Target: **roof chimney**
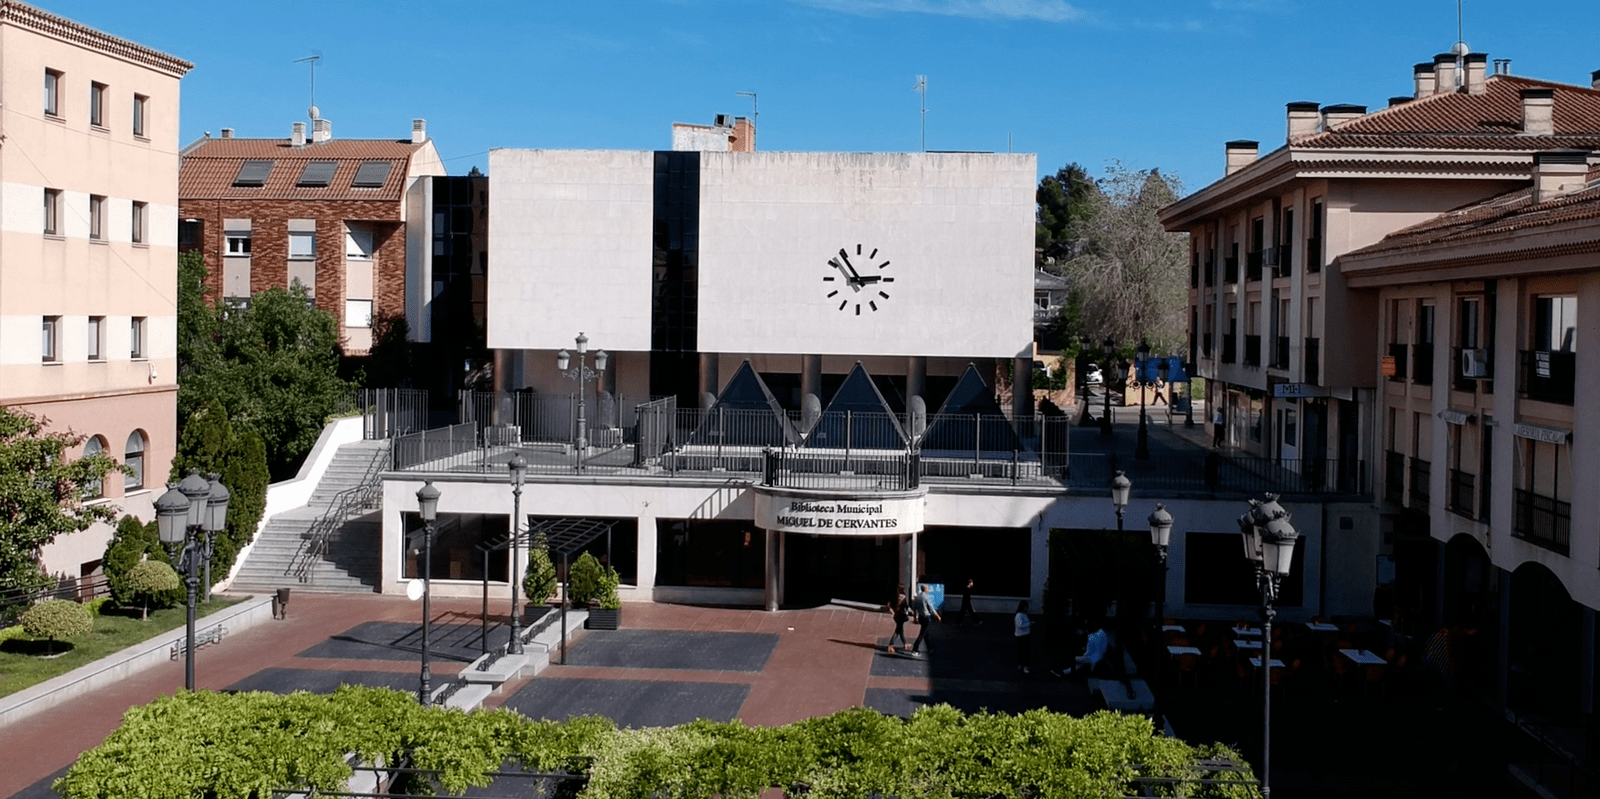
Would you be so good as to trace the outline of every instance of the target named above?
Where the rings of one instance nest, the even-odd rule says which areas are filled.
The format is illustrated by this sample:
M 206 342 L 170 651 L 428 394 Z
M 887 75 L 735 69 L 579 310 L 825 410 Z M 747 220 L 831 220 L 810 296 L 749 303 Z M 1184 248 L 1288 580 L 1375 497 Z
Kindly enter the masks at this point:
M 1554 134 L 1553 117 L 1553 104 L 1554 90 L 1547 88 L 1528 88 L 1520 91 L 1523 113 L 1522 135 L 1550 136 Z
M 1464 80 L 1466 92 L 1472 95 L 1484 94 L 1486 91 L 1487 53 L 1469 53 L 1464 56 L 1465 74 Z
M 1533 176 L 1534 180 L 1534 203 L 1539 204 L 1569 192 L 1582 189 L 1586 186 L 1588 152 L 1584 150 L 1567 149 L 1536 152 L 1534 156 Z
M 1287 102 L 1287 139 L 1290 143 L 1318 133 L 1320 122 L 1319 106 L 1316 102 Z
M 1494 75 L 1509 75 L 1510 71 L 1509 67 L 1511 59 L 1500 58 L 1502 59 L 1494 59 Z
M 750 120 L 742 116 L 734 118 L 733 133 L 730 137 L 730 152 L 755 152 L 755 129 Z
M 1434 94 L 1436 79 L 1434 72 L 1434 66 L 1431 62 L 1414 64 L 1414 81 L 1415 87 L 1414 96 L 1419 99 Z
M 1392 107 L 1404 104 L 1411 101 L 1414 98 L 1410 96 L 1402 96 L 1391 96 L 1388 101 L 1388 107 Z
M 1365 115 L 1368 107 L 1362 105 L 1344 104 L 1337 104 L 1323 107 L 1322 114 L 1325 119 L 1326 130 L 1335 130 Z
M 426 123 L 424 119 L 418 118 L 413 118 L 412 125 L 411 142 L 414 144 L 421 144 L 427 140 Z
M 1591 85 L 1593 89 L 1600 90 L 1600 70 L 1596 70 L 1591 73 Z
M 331 140 L 331 121 L 324 118 L 317 118 L 313 120 L 312 137 L 312 143 L 323 143 Z
M 1259 150 L 1259 145 L 1258 141 L 1236 140 L 1225 143 L 1225 174 L 1230 175 L 1244 168 L 1256 160 Z
M 220 129 L 221 138 L 225 139 L 229 139 L 233 137 L 234 129 L 232 128 L 225 127 Z
M 306 143 L 306 126 L 304 121 L 295 121 L 292 126 L 292 146 L 297 147 L 303 147 Z
M 1449 93 L 1457 91 L 1456 76 L 1456 56 L 1452 53 L 1445 53 L 1434 56 L 1435 87 L 1434 94 Z

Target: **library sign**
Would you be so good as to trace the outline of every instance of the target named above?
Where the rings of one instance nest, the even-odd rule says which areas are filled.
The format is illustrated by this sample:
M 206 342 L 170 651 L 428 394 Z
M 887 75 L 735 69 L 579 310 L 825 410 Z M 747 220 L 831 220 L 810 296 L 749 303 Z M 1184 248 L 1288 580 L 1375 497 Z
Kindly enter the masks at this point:
M 909 492 L 841 492 L 803 491 L 756 487 L 754 521 L 762 528 L 781 532 L 849 536 L 890 536 L 917 533 L 923 531 L 925 490 Z

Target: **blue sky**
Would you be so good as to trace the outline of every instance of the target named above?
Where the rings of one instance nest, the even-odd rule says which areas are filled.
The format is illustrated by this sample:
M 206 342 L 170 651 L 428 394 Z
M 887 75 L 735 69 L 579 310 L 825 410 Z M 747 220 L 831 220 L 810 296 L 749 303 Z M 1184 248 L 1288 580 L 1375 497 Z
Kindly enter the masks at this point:
M 1075 160 L 1096 174 L 1113 161 L 1177 175 L 1190 192 L 1219 178 L 1227 139 L 1258 139 L 1264 152 L 1283 143 L 1285 102 L 1358 103 L 1376 108 L 1411 89 L 1411 66 L 1447 50 L 1456 37 L 1456 0 L 1122 0 L 590 0 L 586 2 L 251 2 L 44 0 L 47 10 L 190 60 L 197 65 L 183 82 L 182 143 L 229 126 L 241 136 L 287 136 L 311 99 L 308 67 L 293 60 L 320 52 L 315 98 L 337 137 L 406 137 L 413 117 L 423 117 L 453 175 L 484 166 L 493 147 L 666 149 L 672 121 L 708 123 L 715 113 L 751 115 L 750 90 L 759 97 L 761 150 L 915 151 L 921 146 L 916 75 L 928 75 L 926 130 L 928 149 L 1035 152 L 1043 174 Z M 1465 39 L 1492 58 L 1511 58 L 1514 74 L 1587 85 L 1600 57 L 1589 36 L 1593 1 L 1535 0 L 1513 3 L 1464 0 Z

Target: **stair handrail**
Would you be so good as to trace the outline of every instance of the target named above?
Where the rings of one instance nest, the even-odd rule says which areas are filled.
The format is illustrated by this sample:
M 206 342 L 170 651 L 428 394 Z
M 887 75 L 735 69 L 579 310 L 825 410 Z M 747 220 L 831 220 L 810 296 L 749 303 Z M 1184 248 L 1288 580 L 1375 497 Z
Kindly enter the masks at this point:
M 378 476 L 388 468 L 392 439 L 384 439 L 358 484 L 338 492 L 330 503 L 328 510 L 314 520 L 307 532 L 303 533 L 301 546 L 284 572 L 286 576 L 293 576 L 301 583 L 308 582 L 315 562 L 329 551 L 334 537 L 353 513 L 381 505 L 382 483 Z

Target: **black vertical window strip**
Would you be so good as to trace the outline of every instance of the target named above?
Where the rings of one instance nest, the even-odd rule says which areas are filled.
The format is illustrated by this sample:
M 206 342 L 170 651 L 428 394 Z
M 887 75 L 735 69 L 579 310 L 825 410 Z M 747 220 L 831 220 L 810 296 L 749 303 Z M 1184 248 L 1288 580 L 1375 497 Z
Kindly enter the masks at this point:
M 700 156 L 698 152 L 661 151 L 654 153 L 652 277 L 652 364 L 651 393 L 657 395 L 675 395 L 689 400 L 694 408 L 697 382 L 698 251 Z

